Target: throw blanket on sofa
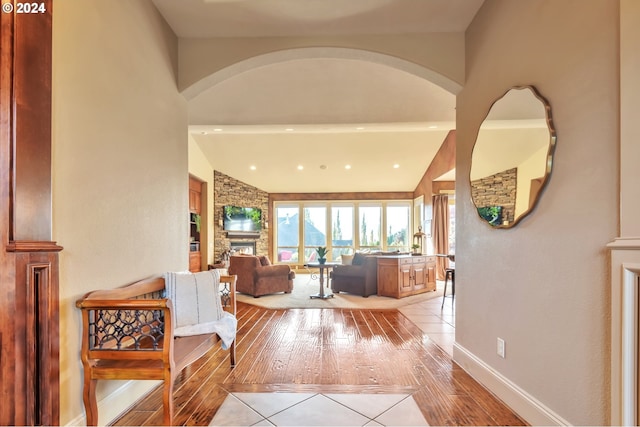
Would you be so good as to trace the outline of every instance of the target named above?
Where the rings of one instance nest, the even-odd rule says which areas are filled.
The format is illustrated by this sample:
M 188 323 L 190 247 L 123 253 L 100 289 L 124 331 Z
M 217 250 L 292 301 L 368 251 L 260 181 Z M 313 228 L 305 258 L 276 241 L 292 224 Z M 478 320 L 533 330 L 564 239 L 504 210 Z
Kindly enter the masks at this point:
M 185 336 L 215 333 L 220 337 L 223 349 L 228 349 L 235 338 L 237 326 L 237 320 L 235 316 L 223 310 L 219 292 L 220 279 L 218 269 L 194 273 L 169 272 L 165 274 L 166 297 L 172 301 L 173 311 L 174 336 Z

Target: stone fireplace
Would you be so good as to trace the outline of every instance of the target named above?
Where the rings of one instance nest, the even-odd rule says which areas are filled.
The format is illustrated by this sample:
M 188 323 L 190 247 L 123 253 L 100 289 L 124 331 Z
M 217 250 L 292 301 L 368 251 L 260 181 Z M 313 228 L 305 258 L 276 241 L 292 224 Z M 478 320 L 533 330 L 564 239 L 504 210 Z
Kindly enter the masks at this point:
M 268 193 L 224 174 L 218 171 L 214 171 L 214 194 L 213 217 L 214 247 L 213 260 L 222 260 L 226 255 L 226 251 L 236 249 L 244 252 L 251 251 L 255 255 L 265 255 L 270 252 L 268 223 L 269 211 L 269 197 Z M 224 208 L 227 205 L 254 207 L 261 209 L 263 217 L 263 228 L 258 232 L 245 232 L 224 230 Z

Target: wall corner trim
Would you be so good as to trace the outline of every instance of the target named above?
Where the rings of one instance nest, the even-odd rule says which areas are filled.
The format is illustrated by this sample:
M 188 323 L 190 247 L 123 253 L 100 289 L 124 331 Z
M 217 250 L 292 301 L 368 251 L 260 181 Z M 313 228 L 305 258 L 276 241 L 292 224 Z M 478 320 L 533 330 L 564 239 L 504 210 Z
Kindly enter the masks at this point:
M 158 380 L 128 380 L 108 395 L 98 401 L 98 410 L 100 415 L 99 425 L 106 425 L 115 421 L 125 412 L 133 406 L 136 402 L 155 389 L 162 382 Z M 86 417 L 84 412 L 65 424 L 65 426 L 73 426 L 86 425 Z M 133 398 L 132 402 L 132 396 L 141 396 L 138 398 Z
M 569 426 L 571 424 L 504 376 L 456 342 L 453 351 L 453 360 L 478 382 L 492 392 L 521 417 L 531 425 L 544 425 L 549 426 L 553 425 L 564 426 Z

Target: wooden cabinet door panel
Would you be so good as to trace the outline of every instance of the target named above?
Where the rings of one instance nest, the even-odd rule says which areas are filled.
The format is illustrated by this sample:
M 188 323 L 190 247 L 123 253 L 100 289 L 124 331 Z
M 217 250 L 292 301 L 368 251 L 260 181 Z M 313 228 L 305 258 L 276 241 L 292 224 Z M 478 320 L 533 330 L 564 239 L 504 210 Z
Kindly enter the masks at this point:
M 201 212 L 201 193 L 196 191 L 191 191 L 191 189 L 189 193 L 190 205 L 190 211 L 194 213 L 200 214 Z
M 200 252 L 198 251 L 193 251 L 189 253 L 189 271 L 192 272 L 197 272 L 201 271 L 201 267 Z
M 426 264 L 413 264 L 413 273 L 414 281 L 413 290 L 420 290 L 425 288 L 427 283 L 426 277 L 427 273 Z
M 422 256 L 413 256 L 412 259 L 412 267 L 413 287 L 412 291 L 420 291 L 426 288 L 426 257 Z
M 202 182 L 195 179 L 191 178 L 189 180 L 189 212 L 194 213 L 201 214 L 201 204 Z
M 426 288 L 430 291 L 436 291 L 436 262 L 435 257 L 428 257 L 426 265 Z
M 405 263 L 400 265 L 399 270 L 400 288 L 400 292 L 403 293 L 410 292 L 413 287 L 412 268 L 412 264 Z
M 396 263 L 389 263 L 384 260 L 379 259 L 378 262 L 377 273 L 378 291 L 378 295 L 399 298 L 398 281 L 398 269 Z
M 192 190 L 189 190 L 189 211 L 192 213 L 197 213 L 196 208 L 196 192 Z

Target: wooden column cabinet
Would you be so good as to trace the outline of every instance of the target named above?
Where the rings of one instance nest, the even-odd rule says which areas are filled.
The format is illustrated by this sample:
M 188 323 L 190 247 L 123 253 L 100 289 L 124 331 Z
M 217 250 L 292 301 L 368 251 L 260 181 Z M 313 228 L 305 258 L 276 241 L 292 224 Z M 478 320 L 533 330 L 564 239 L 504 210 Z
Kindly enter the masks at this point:
M 193 178 L 190 178 L 189 183 L 189 209 L 191 213 L 195 213 L 200 214 L 201 212 L 201 202 L 202 182 L 199 181 Z
M 201 252 L 200 248 L 201 242 L 201 206 L 202 182 L 191 177 L 189 179 L 189 225 L 190 231 L 189 254 L 189 271 L 194 272 L 201 271 Z
M 436 287 L 435 278 L 435 257 L 427 256 L 381 256 L 377 258 L 378 277 L 378 295 L 398 298 L 430 291 L 435 291 Z
M 38 1 L 44 10 L 36 14 L 0 13 L 0 398 L 0 425 L 59 425 L 59 374 L 59 252 L 63 249 L 52 240 L 51 111 L 52 19 L 53 0 Z M 16 8 L 16 1 L 3 1 L 3 6 Z

